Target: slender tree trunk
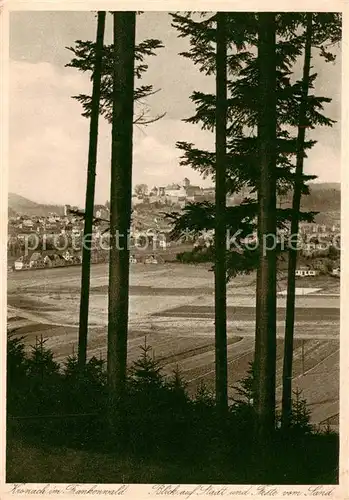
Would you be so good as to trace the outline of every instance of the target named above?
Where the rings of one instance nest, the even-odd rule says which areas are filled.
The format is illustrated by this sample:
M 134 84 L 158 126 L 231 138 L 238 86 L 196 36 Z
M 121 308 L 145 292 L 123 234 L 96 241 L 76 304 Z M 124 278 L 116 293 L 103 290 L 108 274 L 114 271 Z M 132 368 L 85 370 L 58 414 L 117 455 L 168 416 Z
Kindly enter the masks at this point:
M 309 89 L 310 68 L 311 60 L 312 24 L 312 13 L 307 13 L 307 22 L 302 85 L 302 94 L 299 111 L 299 120 L 297 142 L 297 153 L 295 179 L 292 208 L 291 231 L 291 235 L 298 235 L 299 229 L 299 216 L 303 182 L 302 178 L 303 172 L 305 135 L 307 123 L 306 113 L 307 111 L 307 100 Z M 292 245 L 288 251 L 288 277 L 285 332 L 283 372 L 282 420 L 282 426 L 286 428 L 289 426 L 290 422 L 292 406 L 292 374 L 293 352 L 294 329 L 295 313 L 295 277 L 297 262 L 297 249 Z
M 78 356 L 78 364 L 82 370 L 86 364 L 87 352 L 88 321 L 90 286 L 91 245 L 91 235 L 92 235 L 94 203 L 98 137 L 98 129 L 100 98 L 103 44 L 105 28 L 106 12 L 98 12 L 95 58 L 95 65 L 93 75 L 92 104 L 90 122 L 89 145 L 88 160 L 87 181 L 85 205 L 84 242 L 82 249 L 81 293 L 80 300 L 79 333 Z
M 259 442 L 267 443 L 275 427 L 275 382 L 276 360 L 276 250 L 266 248 L 272 244 L 276 237 L 276 51 L 275 13 L 259 13 L 259 28 L 258 56 L 259 72 L 259 107 L 258 130 L 260 166 L 258 234 L 260 249 L 256 310 L 259 314 L 256 318 L 256 344 L 257 350 L 256 367 L 256 391 L 258 395 L 256 399 L 255 406 L 257 417 L 257 438 Z
M 110 204 L 110 233 L 111 237 L 109 271 L 108 318 L 108 339 L 107 372 L 111 414 L 115 409 L 117 402 L 122 403 L 126 384 L 128 320 L 129 286 L 129 234 L 131 219 L 133 113 L 134 103 L 134 66 L 135 44 L 135 12 L 114 12 L 114 86 L 112 130 L 111 179 Z
M 228 407 L 227 384 L 227 342 L 226 319 L 226 225 L 225 221 L 226 201 L 226 143 L 227 103 L 227 54 L 226 31 L 226 13 L 218 12 L 217 17 L 217 37 L 216 66 L 216 175 L 215 198 L 215 301 L 215 342 L 216 364 L 216 398 L 218 409 L 223 413 L 227 412 Z
M 258 382 L 260 353 L 260 343 L 261 339 L 259 333 L 259 323 L 258 319 L 260 315 L 259 311 L 261 290 L 260 286 L 261 282 L 261 276 L 260 267 L 258 266 L 256 274 L 256 282 L 255 295 L 256 299 L 255 306 L 255 315 L 256 319 L 255 326 L 255 338 L 253 370 L 253 403 L 255 410 L 258 406 L 259 402 L 259 391 Z M 258 206 L 260 206 L 260 189 L 258 188 L 257 198 L 258 202 Z M 260 242 L 260 232 L 257 228 L 258 236 Z M 256 422 L 256 423 L 258 427 L 258 422 Z

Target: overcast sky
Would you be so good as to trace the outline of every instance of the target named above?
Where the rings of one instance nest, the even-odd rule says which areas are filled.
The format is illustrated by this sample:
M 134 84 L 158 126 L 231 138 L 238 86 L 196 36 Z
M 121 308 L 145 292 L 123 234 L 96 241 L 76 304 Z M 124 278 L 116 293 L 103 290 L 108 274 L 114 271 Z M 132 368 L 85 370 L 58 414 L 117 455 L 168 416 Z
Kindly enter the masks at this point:
M 64 65 L 70 61 L 71 54 L 65 47 L 74 45 L 75 40 L 95 40 L 96 20 L 95 14 L 88 12 L 12 12 L 10 18 L 10 137 L 9 190 L 38 202 L 70 203 L 83 206 L 85 193 L 89 121 L 81 116 L 81 105 L 70 97 L 80 93 L 91 93 L 91 83 L 88 76 Z M 196 146 L 208 149 L 213 148 L 213 134 L 199 130 L 199 126 L 182 123 L 182 119 L 191 116 L 194 110 L 189 97 L 193 90 L 213 91 L 213 81 L 199 72 L 192 62 L 177 54 L 188 48 L 186 40 L 178 39 L 176 30 L 170 26 L 169 14 L 147 12 L 137 18 L 137 41 L 147 38 L 159 38 L 165 47 L 158 50 L 158 56 L 148 58 L 149 70 L 142 83 L 149 83 L 162 90 L 148 101 L 154 114 L 166 112 L 166 116 L 160 121 L 143 128 L 134 128 L 134 159 L 133 184 L 144 182 L 150 187 L 180 181 L 187 176 L 194 184 L 211 185 L 209 180 L 204 181 L 194 170 L 179 165 L 179 152 L 174 145 L 178 141 L 194 142 Z M 319 181 L 340 182 L 340 100 L 341 70 L 339 51 L 336 64 L 326 63 L 316 55 L 313 60 L 314 69 L 318 74 L 316 93 L 333 98 L 332 103 L 326 106 L 326 114 L 339 122 L 332 128 L 318 129 L 313 135 L 319 142 L 310 154 L 305 166 L 306 171 L 319 175 Z M 110 159 L 110 127 L 102 117 L 100 121 L 99 148 L 96 189 L 96 203 L 104 203 L 109 197 Z M 106 43 L 111 41 L 111 16 L 107 15 Z

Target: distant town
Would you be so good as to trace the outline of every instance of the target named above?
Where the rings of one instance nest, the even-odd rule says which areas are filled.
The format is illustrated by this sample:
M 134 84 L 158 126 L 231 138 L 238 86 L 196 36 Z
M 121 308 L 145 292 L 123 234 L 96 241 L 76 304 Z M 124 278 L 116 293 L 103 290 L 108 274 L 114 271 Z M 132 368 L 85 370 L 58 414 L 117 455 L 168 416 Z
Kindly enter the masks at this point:
M 45 216 L 27 215 L 23 213 L 10 216 L 8 222 L 8 269 L 17 271 L 30 269 L 58 267 L 82 264 L 82 241 L 84 224 L 83 213 L 79 207 L 65 204 L 61 215 L 53 212 Z M 181 183 L 149 188 L 146 184 L 136 184 L 132 198 L 132 221 L 130 236 L 134 249 L 144 248 L 144 236 L 150 241 L 152 253 L 144 252 L 142 258 L 131 251 L 130 260 L 132 264 L 140 262 L 155 264 L 166 259 L 166 248 L 177 245 L 168 238 L 171 227 L 164 216 L 166 212 L 183 210 L 190 202 L 214 202 L 214 187 L 206 188 L 191 184 L 189 179 L 185 178 Z M 340 223 L 328 224 L 300 223 L 300 237 L 302 241 L 301 256 L 301 265 L 297 271 L 297 276 L 315 276 L 320 273 L 340 276 Z M 107 237 L 110 205 L 108 201 L 103 205 L 98 203 L 94 208 L 94 221 L 91 248 L 91 257 L 92 263 L 108 262 L 109 254 L 99 242 Z M 191 247 L 209 246 L 213 244 L 213 233 L 209 231 L 191 241 Z M 255 195 L 246 190 L 237 196 L 227 197 L 227 206 L 235 205 L 247 196 L 251 198 Z

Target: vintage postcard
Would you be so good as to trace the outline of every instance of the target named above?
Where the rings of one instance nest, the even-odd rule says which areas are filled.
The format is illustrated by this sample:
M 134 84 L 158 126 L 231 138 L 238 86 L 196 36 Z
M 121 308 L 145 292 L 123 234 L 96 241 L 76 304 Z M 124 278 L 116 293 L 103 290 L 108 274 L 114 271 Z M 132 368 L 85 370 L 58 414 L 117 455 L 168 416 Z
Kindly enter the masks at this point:
M 348 408 L 345 383 L 348 369 L 346 248 L 348 241 L 348 101 L 344 91 L 348 78 L 348 10 L 345 2 L 186 2 L 182 1 L 62 2 L 2 2 L 1 6 L 1 220 L 2 434 L 3 440 L 1 498 L 28 496 L 34 498 L 123 496 L 127 498 L 348 497 Z

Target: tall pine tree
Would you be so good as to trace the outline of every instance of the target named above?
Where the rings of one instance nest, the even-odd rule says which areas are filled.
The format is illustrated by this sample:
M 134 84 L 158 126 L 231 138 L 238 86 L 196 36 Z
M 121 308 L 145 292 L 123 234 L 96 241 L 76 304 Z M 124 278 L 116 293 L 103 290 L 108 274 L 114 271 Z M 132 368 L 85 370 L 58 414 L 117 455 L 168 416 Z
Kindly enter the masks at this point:
M 99 114 L 105 117 L 110 124 L 112 122 L 113 106 L 113 67 L 114 45 L 103 45 L 105 25 L 105 13 L 101 11 L 98 15 L 98 22 L 96 42 L 77 40 L 74 47 L 67 47 L 74 55 L 67 67 L 73 67 L 83 72 L 92 72 L 93 86 L 92 96 L 82 94 L 72 97 L 83 105 L 83 116 L 90 118 L 90 135 L 87 185 L 86 190 L 85 212 L 77 212 L 77 214 L 84 218 L 84 242 L 82 254 L 82 268 L 81 281 L 78 354 L 79 364 L 81 368 L 85 365 L 87 354 L 88 322 L 90 287 L 91 247 L 91 238 L 93 227 L 94 213 L 95 186 L 98 136 L 98 118 Z M 165 115 L 149 116 L 149 111 L 144 99 L 156 93 L 152 85 L 143 85 L 134 90 L 134 100 L 141 104 L 137 116 L 134 121 L 139 125 L 147 125 L 163 117 Z M 134 68 L 135 77 L 140 79 L 149 67 L 145 62 L 145 57 L 155 55 L 155 50 L 163 46 L 158 39 L 147 39 L 138 44 L 135 48 L 135 57 L 138 63 Z
M 297 261 L 297 250 L 293 244 L 288 251 L 288 272 L 287 293 L 286 316 L 284 350 L 283 373 L 282 421 L 282 425 L 287 427 L 290 423 L 292 407 L 292 390 L 291 386 L 292 372 L 293 348 L 294 327 L 295 315 L 295 277 Z M 306 118 L 308 91 L 309 93 L 311 53 L 312 27 L 312 13 L 306 13 L 307 20 L 305 46 L 302 88 L 302 94 L 299 112 L 299 121 L 297 143 L 297 154 L 295 178 L 292 206 L 293 214 L 291 221 L 291 235 L 298 235 L 299 227 L 299 215 L 302 191 L 301 180 L 303 173 L 304 147 L 306 127 L 307 127 Z
M 96 166 L 97 158 L 98 130 L 102 66 L 103 43 L 104 39 L 106 12 L 98 12 L 97 19 L 97 28 L 94 71 L 93 72 L 93 85 L 91 101 L 90 128 L 88 160 L 84 226 L 84 234 L 82 252 L 81 286 L 80 299 L 79 331 L 78 354 L 78 361 L 80 368 L 84 368 L 86 363 L 87 351 L 88 324 L 88 318 L 90 286 L 91 246 L 91 238 L 93 225 L 95 190 Z
M 109 274 L 108 309 L 108 340 L 107 369 L 108 385 L 110 397 L 110 415 L 112 423 L 117 404 L 123 421 L 123 403 L 125 391 L 127 362 L 128 315 L 129 297 L 129 234 L 131 218 L 132 166 L 134 95 L 135 37 L 136 12 L 114 12 L 113 32 L 114 40 L 114 53 L 112 135 L 110 213 L 110 251 Z
M 226 226 L 231 233 L 240 232 L 227 254 L 227 279 L 232 278 L 238 273 L 244 273 L 258 267 L 258 251 L 250 251 L 244 247 L 243 240 L 247 235 L 256 230 L 258 204 L 254 193 L 258 192 L 260 167 L 260 159 L 256 133 L 258 122 L 258 70 L 255 48 L 257 44 L 257 15 L 252 13 L 246 14 L 229 13 L 228 18 L 228 103 L 226 187 L 229 194 L 241 194 L 242 204 L 226 208 Z M 292 188 L 295 177 L 293 159 L 297 152 L 297 140 L 289 130 L 297 124 L 298 117 L 297 110 L 300 99 L 298 82 L 292 83 L 293 66 L 301 54 L 304 41 L 303 34 L 299 34 L 299 27 L 303 20 L 303 14 L 277 14 L 276 75 L 276 109 L 277 113 L 276 162 L 276 180 L 278 196 L 284 196 Z M 203 73 L 209 76 L 216 73 L 214 44 L 215 40 L 214 17 L 174 14 L 173 23 L 181 37 L 189 37 L 190 50 L 182 54 L 193 61 Z M 215 206 L 209 202 L 197 202 L 187 206 L 182 214 L 170 214 L 173 222 L 173 235 L 176 239 L 189 229 L 195 234 L 215 227 Z M 199 150 L 193 144 L 182 142 L 177 144 L 182 153 L 181 164 L 190 166 L 206 177 L 210 176 L 214 180 L 216 175 L 215 152 Z M 201 128 L 215 131 L 216 96 L 196 91 L 190 96 L 196 107 L 195 115 L 185 120 L 189 123 L 198 124 Z M 321 114 L 326 98 L 312 96 L 308 106 L 308 118 L 312 125 L 328 125 L 331 121 Z M 276 212 L 278 228 L 287 228 L 292 215 L 292 209 L 280 208 Z M 193 250 L 193 259 L 206 253 L 207 260 L 213 260 L 214 250 L 204 248 Z M 305 182 L 315 177 L 302 175 L 302 194 L 309 192 Z M 313 220 L 314 213 L 299 213 L 300 219 L 309 221 Z M 308 140 L 305 144 L 306 150 L 314 146 L 316 141 Z M 252 193 L 246 199 L 246 192 Z
M 227 123 L 227 48 L 226 25 L 226 15 L 223 11 L 217 15 L 216 44 L 216 125 L 215 129 L 216 155 L 215 211 L 215 327 L 216 379 L 216 400 L 219 411 L 224 415 L 228 410 L 227 379 L 227 358 L 226 303 L 226 218 L 225 214 L 226 204 L 226 159 Z
M 269 248 L 270 238 L 275 244 L 276 240 L 276 202 L 277 116 L 276 105 L 277 105 L 276 21 L 274 13 L 258 13 L 258 99 L 259 103 L 258 116 L 258 146 L 260 162 L 260 174 L 258 188 L 258 202 L 259 206 L 258 221 L 258 239 L 260 247 L 258 273 L 257 279 L 258 285 L 256 301 L 256 345 L 255 356 L 256 398 L 254 402 L 257 418 L 257 437 L 263 443 L 267 443 L 274 429 L 275 421 L 275 388 L 276 366 L 276 248 Z
M 339 42 L 341 35 L 341 20 L 339 14 L 325 13 L 314 14 L 310 12 L 305 15 L 304 52 L 303 75 L 300 85 L 300 96 L 298 120 L 296 167 L 293 191 L 292 210 L 290 233 L 292 238 L 298 235 L 299 229 L 299 216 L 301 205 L 303 167 L 305 156 L 305 138 L 307 129 L 312 128 L 312 124 L 309 118 L 309 101 L 313 98 L 309 94 L 315 77 L 311 75 L 311 52 L 314 45 L 320 48 L 320 54 L 328 61 L 333 61 L 334 57 L 323 44 L 330 45 Z M 292 408 L 292 372 L 295 317 L 295 289 L 296 283 L 297 249 L 293 241 L 288 250 L 288 272 L 287 295 L 284 353 L 283 368 L 282 420 L 283 427 L 287 428 L 290 424 Z M 334 122 L 330 120 L 324 124 L 331 126 Z

